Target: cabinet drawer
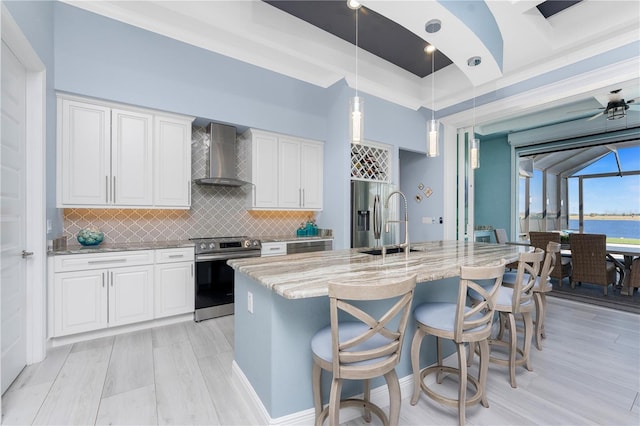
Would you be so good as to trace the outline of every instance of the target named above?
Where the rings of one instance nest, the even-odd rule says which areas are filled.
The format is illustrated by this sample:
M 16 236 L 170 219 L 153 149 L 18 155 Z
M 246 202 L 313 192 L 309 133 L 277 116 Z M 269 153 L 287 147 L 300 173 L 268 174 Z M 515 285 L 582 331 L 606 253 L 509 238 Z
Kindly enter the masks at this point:
M 155 250 L 155 263 L 170 263 L 177 262 L 194 261 L 194 248 L 190 247 L 185 248 L 159 249 Z
M 154 250 L 140 250 L 138 251 L 127 251 L 91 254 L 69 255 L 64 255 L 56 256 L 54 260 L 54 272 L 61 272 L 87 270 L 93 269 L 153 264 L 154 260 Z
M 287 242 L 272 242 L 270 243 L 262 243 L 261 256 L 263 257 L 281 255 L 287 255 Z

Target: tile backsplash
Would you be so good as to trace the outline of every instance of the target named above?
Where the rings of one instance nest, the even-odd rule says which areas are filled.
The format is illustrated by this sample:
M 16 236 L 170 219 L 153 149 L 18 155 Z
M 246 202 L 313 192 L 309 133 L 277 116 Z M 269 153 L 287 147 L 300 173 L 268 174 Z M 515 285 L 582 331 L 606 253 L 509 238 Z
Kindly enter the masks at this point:
M 251 186 L 237 188 L 216 186 L 201 186 L 192 182 L 192 204 L 190 210 L 123 209 L 64 209 L 64 235 L 73 242 L 79 230 L 88 226 L 99 227 L 105 233 L 105 242 L 114 243 L 183 240 L 192 237 L 231 236 L 246 235 L 255 237 L 295 235 L 296 230 L 300 223 L 313 217 L 313 212 L 299 211 L 251 211 L 247 209 Z M 205 177 L 207 149 L 205 143 L 206 128 L 194 126 L 192 136 L 192 179 Z M 248 147 L 247 143 L 239 143 L 237 153 L 237 172 L 240 179 L 249 180 Z

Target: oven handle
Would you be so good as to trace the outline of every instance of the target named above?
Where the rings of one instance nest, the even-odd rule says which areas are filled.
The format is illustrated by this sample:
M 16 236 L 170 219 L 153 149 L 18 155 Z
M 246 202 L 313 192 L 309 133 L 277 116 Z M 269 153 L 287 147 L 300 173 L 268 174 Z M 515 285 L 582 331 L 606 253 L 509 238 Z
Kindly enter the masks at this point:
M 195 262 L 202 262 L 216 260 L 224 260 L 240 258 L 260 257 L 260 251 L 256 250 L 255 253 L 241 252 L 235 253 L 213 254 L 196 255 Z

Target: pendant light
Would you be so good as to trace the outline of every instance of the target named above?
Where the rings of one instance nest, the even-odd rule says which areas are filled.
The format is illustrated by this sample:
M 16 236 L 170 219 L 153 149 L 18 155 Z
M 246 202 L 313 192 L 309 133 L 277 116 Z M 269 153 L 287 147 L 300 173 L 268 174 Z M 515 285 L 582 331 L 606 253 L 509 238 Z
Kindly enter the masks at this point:
M 435 80 L 434 69 L 435 47 L 432 45 L 427 45 L 424 50 L 426 53 L 431 55 L 431 75 L 432 89 L 431 93 L 432 97 L 432 119 L 428 121 L 427 130 L 427 157 L 437 157 L 439 154 L 439 149 L 438 136 L 439 124 L 437 120 L 435 120 Z
M 350 108 L 349 119 L 350 127 L 349 132 L 351 143 L 358 144 L 362 142 L 364 134 L 364 100 L 358 96 L 358 17 L 361 4 L 354 0 L 347 0 L 347 6 L 355 11 L 355 46 L 356 68 L 356 73 L 355 96 L 350 101 Z
M 475 137 L 475 125 L 476 121 L 475 116 L 475 87 L 474 85 L 473 94 L 473 108 L 472 112 L 473 114 L 473 124 L 472 129 L 473 137 L 471 141 L 469 154 L 470 156 L 470 164 L 472 169 L 477 169 L 480 167 L 479 160 L 479 148 L 480 140 Z

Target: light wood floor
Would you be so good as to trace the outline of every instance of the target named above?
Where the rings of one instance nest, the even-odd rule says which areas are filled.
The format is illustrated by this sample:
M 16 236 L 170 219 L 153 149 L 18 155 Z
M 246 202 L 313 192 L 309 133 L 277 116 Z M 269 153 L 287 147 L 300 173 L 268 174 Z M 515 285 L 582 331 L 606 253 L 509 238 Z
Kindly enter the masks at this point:
M 233 318 L 226 317 L 199 323 L 189 322 L 51 349 L 45 361 L 26 368 L 2 398 L 3 424 L 133 424 L 140 425 L 163 424 L 260 424 L 258 411 L 241 391 L 230 370 L 233 353 Z M 495 365 L 490 366 L 488 385 L 489 408 L 476 406 L 467 408 L 467 424 L 472 425 L 640 425 L 640 316 L 576 303 L 549 297 L 546 338 L 543 351 L 532 349 L 533 373 L 518 367 L 518 389 L 510 388 L 506 368 Z M 416 407 L 409 405 L 410 395 L 403 395 L 401 425 L 456 425 L 458 419 L 454 409 L 437 404 L 422 395 Z M 347 425 L 365 425 L 364 421 L 356 418 Z

